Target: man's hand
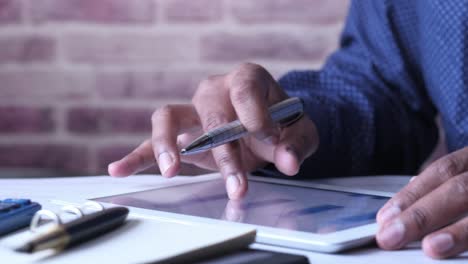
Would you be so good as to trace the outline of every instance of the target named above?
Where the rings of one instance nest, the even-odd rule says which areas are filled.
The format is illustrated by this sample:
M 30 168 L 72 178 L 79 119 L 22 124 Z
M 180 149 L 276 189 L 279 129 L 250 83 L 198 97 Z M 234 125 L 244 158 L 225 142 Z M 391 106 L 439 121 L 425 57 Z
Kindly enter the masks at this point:
M 228 194 L 231 199 L 241 198 L 247 190 L 247 184 L 246 173 L 273 162 L 279 170 L 287 175 L 293 175 L 297 173 L 301 163 L 318 148 L 318 137 L 316 128 L 312 121 L 305 116 L 289 127 L 281 129 L 271 121 L 268 111 L 268 107 L 288 97 L 268 72 L 262 66 L 247 63 L 242 65 L 232 72 L 224 75 L 213 76 L 201 82 L 192 100 L 192 104 L 178 105 L 167 105 L 155 111 L 152 117 L 152 137 L 143 143 L 124 158 L 109 165 L 109 174 L 113 176 L 122 177 L 131 175 L 157 163 L 163 176 L 168 177 L 174 176 L 178 173 L 181 162 L 190 163 L 202 168 L 220 171 L 224 177 Z M 207 131 L 223 125 L 238 118 L 251 134 L 236 142 L 223 145 L 215 148 L 211 151 L 194 155 L 180 156 L 180 149 L 186 146 L 198 136 Z
M 468 250 L 468 217 L 464 216 L 468 214 L 468 147 L 441 158 L 432 164 L 389 201 L 379 212 L 377 216 L 377 221 L 381 227 L 377 235 L 377 241 L 380 247 L 387 249 L 398 249 L 410 242 L 423 238 L 423 251 L 432 258 L 445 258 L 454 256 Z

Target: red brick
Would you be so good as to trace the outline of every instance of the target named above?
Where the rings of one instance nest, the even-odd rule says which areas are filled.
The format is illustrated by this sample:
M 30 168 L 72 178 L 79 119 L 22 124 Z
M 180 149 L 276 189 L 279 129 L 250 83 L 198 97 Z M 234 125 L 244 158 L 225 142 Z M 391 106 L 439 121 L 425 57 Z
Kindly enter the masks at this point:
M 96 75 L 97 85 L 97 90 L 100 96 L 107 99 L 116 98 L 152 98 L 156 99 L 167 98 L 188 99 L 192 97 L 200 81 L 209 74 L 195 70 L 193 71 L 163 72 L 131 72 L 127 71 L 123 72 L 101 72 Z
M 69 110 L 67 116 L 67 127 L 69 131 L 74 133 L 97 134 L 124 133 L 149 133 L 151 130 L 151 121 L 150 121 L 153 110 L 143 109 L 106 108 L 75 107 Z
M 154 1 L 148 0 L 139 0 L 135 1 L 123 0 L 38 0 L 30 0 L 32 17 L 34 22 L 41 22 L 56 21 L 60 22 L 69 21 L 77 21 L 89 23 L 149 23 L 154 20 L 155 12 Z
M 248 60 L 262 59 L 283 60 L 301 60 L 305 61 L 320 60 L 324 58 L 331 46 L 335 46 L 336 44 L 331 44 L 329 39 L 323 35 L 312 34 L 305 35 L 281 33 L 236 34 L 224 33 L 214 33 L 203 37 L 202 41 L 201 50 L 202 58 L 209 61 L 227 61 L 238 62 Z
M 194 60 L 196 57 L 197 46 L 193 39 L 183 35 L 167 34 L 161 35 L 139 34 L 130 33 L 126 34 L 120 34 L 107 35 L 85 34 L 74 34 L 66 36 L 64 42 L 64 50 L 67 58 L 74 62 L 102 64 L 129 63 L 172 63 L 190 60 Z
M 21 21 L 21 1 L 19 0 L 0 0 L 0 24 L 17 23 Z
M 76 99 L 84 99 L 89 97 L 94 84 L 94 77 L 88 72 L 81 72 L 75 71 L 71 72 L 52 70 L 41 70 L 21 69 L 23 70 L 5 71 L 0 71 L 0 100 L 17 101 L 28 100 Z
M 164 12 L 166 20 L 177 23 L 178 22 L 216 22 L 221 20 L 223 13 L 222 7 L 223 1 L 217 0 L 172 0 L 165 2 Z
M 52 115 L 53 113 L 51 108 L 45 107 L 30 107 L 0 106 L 0 133 L 13 133 L 17 134 L 20 133 L 49 132 L 54 130 L 55 126 L 54 121 Z
M 0 63 L 17 62 L 23 63 L 28 62 L 48 62 L 53 60 L 55 56 L 55 46 L 56 48 L 55 40 L 50 37 L 37 35 L 14 36 L 10 36 L 2 35 L 0 39 Z
M 19 145 L 0 145 L 0 167 L 13 167 L 17 168 L 21 167 L 26 168 L 51 168 L 65 171 L 78 173 L 87 171 L 89 161 L 87 149 L 81 146 L 62 144 L 47 144 L 43 145 L 27 144 L 23 144 Z
M 257 23 L 261 24 L 278 23 L 294 23 L 317 24 L 330 24 L 342 21 L 347 12 L 349 0 L 296 0 L 292 1 L 288 0 L 230 0 L 232 16 L 239 22 L 244 23 Z

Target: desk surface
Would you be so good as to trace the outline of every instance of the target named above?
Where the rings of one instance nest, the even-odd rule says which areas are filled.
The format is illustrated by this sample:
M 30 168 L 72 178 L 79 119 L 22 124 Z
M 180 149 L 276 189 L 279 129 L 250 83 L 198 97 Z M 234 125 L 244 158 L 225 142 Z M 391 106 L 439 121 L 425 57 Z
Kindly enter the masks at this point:
M 176 177 L 172 179 L 167 179 L 157 176 L 148 175 L 134 176 L 126 178 L 112 178 L 107 176 L 61 178 L 31 179 L 0 179 L 2 191 L 1 197 L 23 197 L 30 198 L 41 203 L 44 208 L 58 210 L 61 206 L 59 201 L 83 201 L 89 198 L 150 189 L 163 186 L 168 186 L 176 183 L 193 182 L 202 179 L 220 177 L 212 173 L 211 175 L 191 177 Z M 417 263 L 441 263 L 425 256 L 417 243 L 405 249 L 398 251 L 383 251 L 374 246 L 367 247 L 339 254 L 324 254 L 276 247 L 258 244 L 253 244 L 253 248 L 263 249 L 307 255 L 311 263 L 372 263 L 377 260 L 381 263 L 394 263 L 399 261 Z M 365 189 L 396 192 L 409 181 L 409 176 L 380 176 L 378 177 L 360 177 L 337 179 L 331 179 L 315 180 L 314 182 L 354 187 Z M 468 259 L 467 253 L 457 258 L 444 261 L 442 263 L 465 263 Z

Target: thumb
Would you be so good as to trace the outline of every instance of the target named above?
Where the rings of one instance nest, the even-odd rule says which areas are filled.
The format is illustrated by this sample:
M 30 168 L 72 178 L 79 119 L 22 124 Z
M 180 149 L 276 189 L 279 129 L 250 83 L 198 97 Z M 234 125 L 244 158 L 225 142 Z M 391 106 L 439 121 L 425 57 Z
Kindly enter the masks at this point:
M 315 152 L 319 145 L 319 141 L 318 132 L 315 125 L 307 116 L 303 116 L 302 118 L 290 126 L 282 129 L 280 141 L 275 148 L 274 153 L 274 163 L 278 170 L 287 175 L 292 176 L 297 174 L 303 161 Z

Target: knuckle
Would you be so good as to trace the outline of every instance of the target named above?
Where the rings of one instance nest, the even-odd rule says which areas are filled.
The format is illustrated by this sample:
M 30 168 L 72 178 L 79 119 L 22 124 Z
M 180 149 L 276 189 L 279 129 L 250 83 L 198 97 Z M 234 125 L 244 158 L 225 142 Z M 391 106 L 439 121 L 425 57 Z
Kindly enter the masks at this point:
M 139 164 L 144 164 L 148 163 L 148 159 L 145 154 L 141 152 L 143 151 L 137 150 L 136 150 L 132 152 L 134 158 L 137 162 Z
M 238 80 L 234 81 L 233 85 L 233 89 L 231 93 L 231 100 L 232 100 L 234 104 L 244 104 L 249 101 L 252 97 L 252 90 L 256 88 L 253 87 L 259 86 L 254 83 L 257 81 L 250 79 L 246 79 L 245 78 Z
M 209 76 L 200 82 L 198 86 L 198 90 L 204 92 L 202 91 L 210 90 L 217 86 L 222 78 L 222 76 L 220 75 L 211 75 L 213 76 Z
M 252 120 L 248 119 L 250 120 L 245 121 L 243 125 L 245 126 L 247 130 L 251 132 L 266 131 L 270 128 L 269 127 L 265 120 Z
M 452 225 L 445 228 L 445 230 L 452 234 L 454 238 L 460 242 L 464 242 L 468 243 L 468 218 L 466 215 L 465 217 L 456 222 Z
M 213 93 L 217 93 L 221 87 L 225 87 L 223 86 L 225 76 L 223 75 L 214 75 L 206 78 L 200 82 L 196 91 L 192 99 L 192 102 L 195 106 L 198 102 L 202 102 L 207 99 L 206 98 L 207 95 L 212 95 Z
M 453 191 L 460 195 L 462 195 L 462 197 L 468 197 L 468 175 L 461 175 L 463 176 L 459 176 L 453 179 L 452 182 L 454 190 Z
M 219 168 L 223 168 L 231 166 L 231 165 L 233 161 L 232 157 L 229 154 L 225 153 L 216 158 Z
M 236 70 L 237 73 L 242 72 L 240 73 L 251 72 L 258 72 L 267 71 L 260 65 L 255 63 L 249 62 L 243 62 L 245 63 L 241 63 Z
M 220 126 L 225 123 L 226 123 L 227 118 L 226 118 L 225 114 L 221 113 L 211 112 L 206 115 L 204 124 L 205 130 L 211 130 L 216 128 Z
M 412 221 L 415 225 L 416 228 L 419 234 L 420 233 L 421 234 L 427 230 L 429 222 L 428 214 L 426 210 L 422 208 L 414 208 L 411 212 L 410 216 Z
M 405 203 L 410 203 L 410 204 L 418 200 L 420 196 L 418 195 L 417 191 L 407 189 L 409 190 L 406 190 L 401 193 L 404 200 L 408 202 Z M 404 206 L 404 204 L 401 204 L 404 201 L 400 201 L 401 206 Z
M 232 87 L 231 95 L 231 99 L 234 103 L 238 103 L 242 104 L 249 100 L 254 92 L 268 87 L 269 82 L 268 81 L 272 78 L 268 78 L 269 74 L 262 66 L 256 64 L 250 63 L 243 63 L 235 70 L 230 74 L 229 82 L 229 86 Z
M 199 86 L 198 86 L 200 90 L 209 89 L 213 86 L 215 81 L 215 77 L 213 76 L 209 76 L 200 82 Z
M 139 163 L 141 164 L 145 164 L 147 161 L 145 157 L 142 153 L 137 152 L 136 155 L 137 158 Z
M 454 157 L 449 155 L 449 156 L 443 158 L 435 164 L 435 169 L 438 174 L 447 177 L 452 177 L 458 174 L 460 170 L 460 165 L 459 163 Z
M 209 90 L 213 89 L 213 79 L 212 77 L 208 77 L 200 82 L 196 91 L 192 99 L 192 103 L 194 104 L 204 97 L 204 96 Z
M 172 114 L 173 110 L 173 107 L 169 105 L 166 105 L 159 108 L 152 114 L 151 119 L 153 121 L 159 120 L 165 118 L 170 118 Z

